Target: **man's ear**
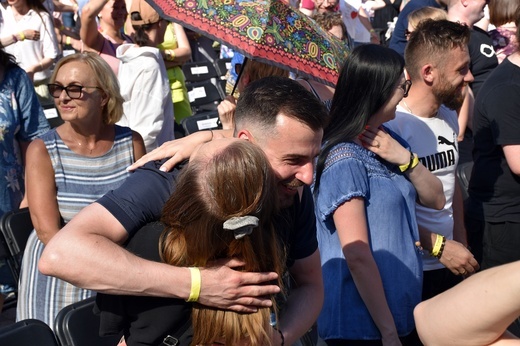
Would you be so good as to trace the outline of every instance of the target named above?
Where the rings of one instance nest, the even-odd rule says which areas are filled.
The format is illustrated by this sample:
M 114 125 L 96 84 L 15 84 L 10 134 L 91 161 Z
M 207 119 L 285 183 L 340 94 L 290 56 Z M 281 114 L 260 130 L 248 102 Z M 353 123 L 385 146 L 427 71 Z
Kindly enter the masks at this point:
M 252 134 L 251 134 L 249 130 L 245 129 L 238 131 L 238 132 L 236 137 L 238 138 L 247 140 L 251 142 L 254 142 L 254 138 Z
M 435 71 L 434 73 L 435 68 L 430 64 L 425 64 L 421 69 L 421 75 L 423 79 L 427 84 L 431 84 L 435 78 Z
M 240 82 L 242 83 L 243 87 L 245 87 L 251 82 L 250 77 L 248 74 L 243 74 L 240 78 Z

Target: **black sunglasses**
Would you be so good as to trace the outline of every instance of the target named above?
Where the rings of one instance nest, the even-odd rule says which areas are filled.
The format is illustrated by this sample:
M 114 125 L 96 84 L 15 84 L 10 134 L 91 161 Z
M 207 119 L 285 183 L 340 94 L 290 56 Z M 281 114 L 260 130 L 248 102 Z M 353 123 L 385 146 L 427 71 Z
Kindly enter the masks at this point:
M 47 86 L 49 91 L 53 98 L 59 98 L 62 93 L 64 89 L 66 93 L 71 99 L 78 99 L 82 97 L 84 88 L 93 88 L 97 89 L 102 90 L 102 89 L 96 86 L 88 86 L 74 85 L 70 85 L 66 87 L 63 86 L 58 84 L 48 84 Z
M 412 84 L 412 81 L 408 79 L 398 86 L 403 90 L 404 94 L 403 98 L 404 97 L 407 97 Z

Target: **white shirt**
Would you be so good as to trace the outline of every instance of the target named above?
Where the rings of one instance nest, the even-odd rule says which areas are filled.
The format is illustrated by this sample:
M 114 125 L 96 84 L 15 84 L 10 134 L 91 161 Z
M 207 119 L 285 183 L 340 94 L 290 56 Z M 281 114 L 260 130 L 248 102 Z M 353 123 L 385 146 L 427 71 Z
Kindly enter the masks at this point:
M 443 235 L 448 239 L 453 239 L 453 230 L 454 224 L 452 203 L 455 189 L 456 169 L 459 158 L 457 136 L 459 131 L 456 112 L 442 105 L 436 117 L 426 118 L 416 116 L 408 112 L 402 107 L 398 105 L 395 119 L 384 125 L 398 134 L 409 143 L 413 152 L 417 154 L 422 164 L 441 180 L 446 200 L 446 204 L 442 210 L 431 209 L 417 204 L 416 213 L 418 225 L 432 232 Z M 436 258 L 432 257 L 425 251 L 423 257 L 424 271 L 445 268 Z
M 0 5 L 2 19 L 0 22 L 0 37 L 10 36 L 26 29 L 32 29 L 40 32 L 40 39 L 37 41 L 27 39 L 19 41 L 4 48 L 6 52 L 13 55 L 21 68 L 26 69 L 32 66 L 39 65 L 42 59 L 47 58 L 56 59 L 58 52 L 57 42 L 51 17 L 47 12 L 38 13 L 30 9 L 19 21 L 16 21 L 11 6 L 4 7 Z M 34 73 L 34 82 L 35 84 L 48 78 L 52 75 L 50 68 Z
M 362 0 L 340 0 L 340 10 L 342 14 L 342 18 L 347 28 L 347 31 L 355 42 L 370 43 L 370 33 L 363 25 L 359 19 L 359 11 L 363 4 Z
M 151 47 L 140 47 L 134 44 L 121 44 L 116 51 L 116 56 L 121 61 L 118 74 L 121 94 L 125 101 L 123 105 L 124 114 L 118 125 L 126 126 L 136 131 L 143 137 L 147 152 L 151 151 L 165 142 L 174 139 L 174 112 L 170 86 L 164 62 L 157 48 Z

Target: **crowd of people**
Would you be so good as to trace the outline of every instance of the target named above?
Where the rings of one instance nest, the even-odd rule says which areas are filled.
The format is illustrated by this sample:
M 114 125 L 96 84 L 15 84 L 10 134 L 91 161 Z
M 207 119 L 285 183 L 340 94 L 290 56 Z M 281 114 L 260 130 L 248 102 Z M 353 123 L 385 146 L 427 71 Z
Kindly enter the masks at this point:
M 204 40 L 176 23 L 169 22 L 145 0 L 92 0 L 65 4 L 58 1 L 8 0 L 0 5 L 0 189 L 0 215 L 28 206 L 34 228 L 25 248 L 19 283 L 10 282 L 6 264 L 0 263 L 0 294 L 17 286 L 17 320 L 36 318 L 53 327 L 57 313 L 66 306 L 95 295 L 101 335 L 123 334 L 120 345 L 160 345 L 167 340 L 182 345 L 485 345 L 520 344 L 520 302 L 517 296 L 520 248 L 520 133 L 518 111 L 520 107 L 520 3 L 516 0 L 316 0 L 286 1 L 344 43 L 349 51 L 334 87 L 237 54 L 233 60 L 227 81 L 236 84 L 217 107 L 221 128 L 182 136 L 181 120 L 193 115 L 181 65 L 209 54 L 197 54 Z M 461 185 L 457 175 L 460 163 L 474 164 L 468 188 Z M 55 107 L 63 123 L 51 129 L 43 111 Z

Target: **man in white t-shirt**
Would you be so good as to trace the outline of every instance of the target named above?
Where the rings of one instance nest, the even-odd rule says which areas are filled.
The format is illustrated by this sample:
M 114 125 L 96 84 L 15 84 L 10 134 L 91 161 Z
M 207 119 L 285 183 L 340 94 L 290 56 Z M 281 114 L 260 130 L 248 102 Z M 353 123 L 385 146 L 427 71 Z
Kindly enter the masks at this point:
M 456 109 L 460 108 L 464 99 L 467 84 L 474 80 L 469 68 L 470 61 L 467 45 L 470 33 L 468 28 L 457 23 L 446 21 L 427 21 L 420 24 L 410 38 L 405 53 L 406 69 L 408 77 L 412 82 L 408 97 L 402 100 L 397 109 L 396 118 L 386 125 L 406 140 L 424 165 L 442 181 L 446 200 L 444 209 L 436 210 L 417 205 L 417 219 L 420 231 L 424 265 L 423 299 L 427 299 L 457 284 L 463 277 L 473 274 L 479 267 L 471 252 L 467 249 L 466 231 L 464 227 L 461 192 L 456 177 L 456 169 L 459 157 L 457 140 L 458 126 Z
M 375 43 L 379 44 L 379 38 L 371 24 L 367 14 L 364 9 L 362 0 L 340 0 L 340 9 L 343 20 L 347 28 L 347 31 L 351 36 L 354 41 L 355 46 L 360 44 L 369 43 Z

